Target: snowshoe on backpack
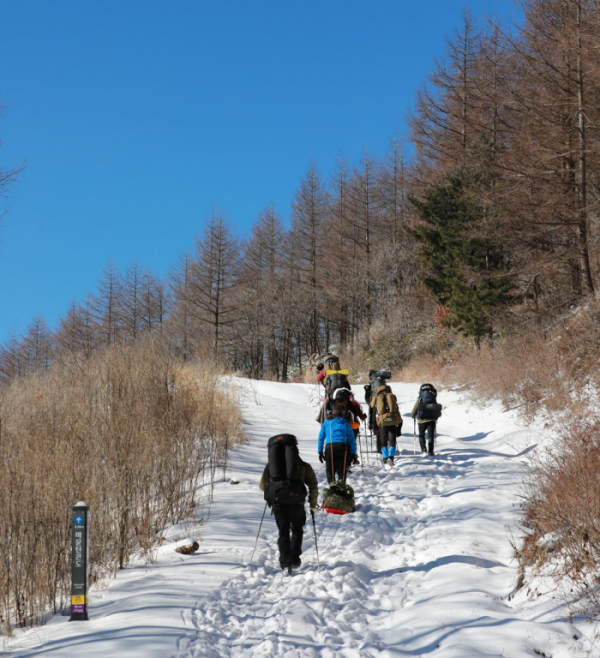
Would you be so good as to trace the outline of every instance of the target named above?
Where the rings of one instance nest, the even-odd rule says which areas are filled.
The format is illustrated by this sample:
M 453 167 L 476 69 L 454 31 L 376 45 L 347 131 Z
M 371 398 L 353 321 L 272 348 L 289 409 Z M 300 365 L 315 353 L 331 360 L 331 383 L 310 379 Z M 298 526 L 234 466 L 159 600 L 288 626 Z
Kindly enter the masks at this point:
M 387 380 L 391 379 L 392 373 L 389 371 L 369 370 L 368 377 L 369 375 L 371 393 L 375 393 L 376 389 L 387 384 Z

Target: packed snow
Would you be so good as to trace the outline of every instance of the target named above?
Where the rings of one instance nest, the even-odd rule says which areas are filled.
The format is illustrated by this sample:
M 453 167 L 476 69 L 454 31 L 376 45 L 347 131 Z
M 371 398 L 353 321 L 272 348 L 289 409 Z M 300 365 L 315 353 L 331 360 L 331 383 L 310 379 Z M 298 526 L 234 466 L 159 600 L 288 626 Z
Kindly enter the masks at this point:
M 517 587 L 518 573 L 510 541 L 519 536 L 519 493 L 528 454 L 539 448 L 540 430 L 522 427 L 514 416 L 495 405 L 483 409 L 471 405 L 465 393 L 442 391 L 437 395 L 445 410 L 438 424 L 435 457 L 414 455 L 411 412 L 419 385 L 392 383 L 405 422 L 394 467 L 383 466 L 370 438 L 361 430 L 362 463 L 347 477 L 356 494 L 357 512 L 343 516 L 316 513 L 318 560 L 310 515 L 305 529 L 302 565 L 291 578 L 283 576 L 278 566 L 275 521 L 267 510 L 252 562 L 251 557 L 265 504 L 257 484 L 265 464 L 267 438 L 285 431 L 298 436 L 301 457 L 314 466 L 322 488 L 326 485 L 324 465 L 319 464 L 316 447 L 319 425 L 314 421 L 320 394 L 317 386 L 241 380 L 231 382 L 239 388 L 248 441 L 231 453 L 229 469 L 215 488 L 214 501 L 200 524 L 172 527 L 152 564 L 136 563 L 90 594 L 90 621 L 67 623 L 68 616 L 55 615 L 43 626 L 20 633 L 5 646 L 6 655 L 18 657 L 123 656 L 129 658 L 305 657 L 344 658 L 436 655 L 445 658 L 545 656 L 555 658 L 600 655 L 594 639 L 595 626 L 580 619 L 570 620 L 566 608 L 553 593 Z M 179 555 L 173 548 L 194 538 L 201 542 L 194 555 Z M 356 387 L 357 398 L 362 401 L 362 387 Z

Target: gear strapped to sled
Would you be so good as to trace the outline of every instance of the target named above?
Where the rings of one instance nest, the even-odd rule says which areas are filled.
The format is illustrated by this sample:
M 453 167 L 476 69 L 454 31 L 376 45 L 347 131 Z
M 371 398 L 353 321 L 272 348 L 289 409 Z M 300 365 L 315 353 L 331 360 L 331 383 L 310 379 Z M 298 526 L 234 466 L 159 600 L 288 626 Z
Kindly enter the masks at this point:
M 270 506 L 274 505 L 303 503 L 307 495 L 306 487 L 300 478 L 300 460 L 297 447 L 297 441 L 295 436 L 290 434 L 280 434 L 270 438 L 268 442 L 268 463 L 271 482 L 266 483 L 264 491 L 264 499 Z
M 355 508 L 354 491 L 352 487 L 345 482 L 340 481 L 331 484 L 328 488 L 324 489 L 322 493 L 323 497 L 323 510 L 329 513 L 341 515 L 354 512 Z

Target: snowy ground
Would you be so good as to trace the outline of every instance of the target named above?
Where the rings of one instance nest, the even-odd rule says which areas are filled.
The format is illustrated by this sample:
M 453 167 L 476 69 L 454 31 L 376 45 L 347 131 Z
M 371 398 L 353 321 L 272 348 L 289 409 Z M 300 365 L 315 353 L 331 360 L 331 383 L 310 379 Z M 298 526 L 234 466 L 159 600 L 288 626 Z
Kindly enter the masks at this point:
M 438 400 L 444 404 L 435 457 L 413 456 L 412 423 L 409 413 L 419 388 L 414 384 L 392 384 L 406 422 L 395 467 L 383 467 L 375 453 L 364 454 L 363 464 L 348 478 L 356 492 L 357 512 L 343 517 L 317 513 L 317 527 L 320 573 L 310 519 L 306 527 L 302 568 L 291 578 L 283 578 L 278 569 L 275 522 L 267 513 L 252 565 L 248 564 L 265 502 L 257 486 L 265 462 L 267 438 L 282 431 L 297 434 L 302 457 L 313 464 L 322 485 L 325 473 L 317 458 L 316 387 L 239 380 L 249 441 L 235 452 L 226 479 L 217 485 L 210 515 L 202 527 L 172 528 L 170 539 L 203 538 L 197 555 L 181 556 L 173 551 L 173 543 L 162 546 L 153 565 L 136 565 L 90 596 L 90 622 L 67 623 L 67 617 L 55 616 L 44 626 L 21 634 L 5 647 L 8 656 L 164 658 L 257 657 L 353 657 L 433 656 L 447 658 L 545 656 L 555 658 L 600 655 L 592 641 L 595 627 L 580 621 L 573 625 L 553 595 L 527 596 L 526 587 L 514 593 L 517 576 L 510 540 L 518 519 L 518 490 L 527 454 L 538 445 L 538 432 L 521 428 L 512 416 L 494 407 L 483 410 L 472 407 L 456 393 L 441 392 Z

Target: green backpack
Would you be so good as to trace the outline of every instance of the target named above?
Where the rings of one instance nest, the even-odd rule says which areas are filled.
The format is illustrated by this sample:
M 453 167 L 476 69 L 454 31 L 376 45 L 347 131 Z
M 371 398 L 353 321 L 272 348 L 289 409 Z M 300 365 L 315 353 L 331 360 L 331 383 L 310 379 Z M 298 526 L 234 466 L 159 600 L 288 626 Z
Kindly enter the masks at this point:
M 354 491 L 351 486 L 344 482 L 339 481 L 332 484 L 322 492 L 324 505 L 327 511 L 332 511 L 336 513 L 351 513 L 355 511 Z

